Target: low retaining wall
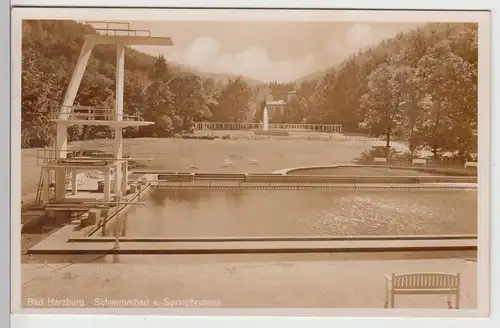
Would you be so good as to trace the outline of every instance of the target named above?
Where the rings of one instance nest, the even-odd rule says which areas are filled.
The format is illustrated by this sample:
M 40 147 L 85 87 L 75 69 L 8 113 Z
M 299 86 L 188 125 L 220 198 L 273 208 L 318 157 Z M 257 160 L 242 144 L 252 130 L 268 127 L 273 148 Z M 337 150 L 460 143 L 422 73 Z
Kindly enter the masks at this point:
M 477 240 L 469 239 L 396 240 L 356 240 L 334 241 L 325 240 L 321 241 L 266 241 L 258 240 L 242 242 L 238 241 L 218 241 L 214 242 L 198 241 L 187 242 L 163 241 L 152 242 L 132 241 L 120 243 L 120 247 L 114 247 L 113 243 L 104 241 L 86 242 L 74 242 L 62 244 L 43 245 L 30 249 L 30 253 L 35 254 L 136 254 L 144 255 L 149 254 L 176 254 L 180 255 L 223 254 L 302 254 L 325 253 L 390 253 L 413 252 L 423 253 L 436 252 L 473 252 L 477 251 Z
M 335 165 L 315 166 L 297 167 L 289 168 L 285 168 L 273 171 L 273 173 L 279 173 L 277 174 L 287 175 L 291 173 L 299 172 L 303 171 L 306 175 L 308 171 L 313 171 L 323 169 L 333 169 L 346 167 L 369 168 L 385 168 L 395 170 L 410 170 L 418 172 L 423 172 L 434 173 L 442 175 L 455 177 L 458 176 L 469 177 L 473 177 L 477 179 L 477 175 L 473 172 L 466 172 L 462 170 L 432 167 L 412 166 L 379 165 L 369 165 L 347 164 L 337 164 Z
M 258 130 L 254 131 L 255 135 L 264 136 L 289 136 L 290 134 L 288 131 L 284 130 L 275 130 L 261 131 Z
M 413 176 L 342 176 L 320 175 L 261 175 L 247 174 L 245 182 L 289 182 L 332 183 L 351 183 L 355 184 L 366 183 L 454 183 L 458 182 L 463 183 L 476 183 L 478 178 L 460 177 L 455 177 Z
M 119 238 L 120 242 L 241 242 L 264 241 L 349 241 L 392 240 L 472 240 L 477 241 L 477 234 L 468 234 L 462 235 L 458 234 L 456 235 L 373 235 L 323 236 L 284 236 L 278 237 L 274 236 L 252 237 L 165 237 L 127 237 Z M 70 238 L 67 242 L 114 242 L 116 239 L 109 237 L 87 237 L 83 238 Z
M 286 175 L 279 173 L 238 173 L 234 174 L 212 173 L 170 173 L 166 174 L 158 173 L 158 181 L 173 182 L 215 181 L 232 180 L 247 183 L 322 183 L 326 184 L 331 183 L 365 184 L 376 183 L 409 184 L 432 183 L 477 183 L 477 177 L 463 177 L 441 176 L 344 176 L 322 175 Z
M 434 191 L 476 191 L 476 188 L 470 187 L 446 187 L 404 186 L 367 186 L 360 185 L 356 186 L 315 185 L 256 185 L 188 185 L 166 184 L 164 185 L 155 185 L 151 188 L 160 189 L 183 190 L 209 190 L 213 191 L 248 190 L 273 190 L 288 191 L 297 190 L 332 190 L 355 191 L 427 191 L 425 192 Z

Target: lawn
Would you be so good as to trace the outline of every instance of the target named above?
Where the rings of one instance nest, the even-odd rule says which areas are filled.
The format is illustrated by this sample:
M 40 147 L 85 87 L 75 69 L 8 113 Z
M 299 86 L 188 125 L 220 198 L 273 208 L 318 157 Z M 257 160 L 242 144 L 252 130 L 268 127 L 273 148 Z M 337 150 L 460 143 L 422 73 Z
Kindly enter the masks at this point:
M 286 140 L 206 140 L 141 138 L 141 139 L 124 139 L 124 153 L 131 153 L 132 157 L 151 158 L 151 162 L 144 162 L 143 168 L 150 168 L 179 171 L 222 172 L 271 172 L 278 169 L 295 167 L 329 165 L 349 162 L 374 145 L 382 143 L 377 141 L 340 140 L 322 141 L 310 141 L 302 139 Z M 37 167 L 36 149 L 22 149 L 22 197 L 36 192 L 41 169 Z M 93 140 L 86 143 L 85 149 L 100 149 L 110 152 L 111 140 Z M 231 163 L 228 167 L 224 165 L 226 159 Z
M 420 172 L 415 170 L 407 169 L 394 169 L 383 167 L 364 167 L 360 168 L 354 167 L 341 167 L 337 168 L 320 168 L 308 169 L 293 171 L 288 174 L 293 175 L 318 175 L 351 176 L 363 175 L 366 176 L 410 176 L 433 175 L 437 175 L 430 172 Z

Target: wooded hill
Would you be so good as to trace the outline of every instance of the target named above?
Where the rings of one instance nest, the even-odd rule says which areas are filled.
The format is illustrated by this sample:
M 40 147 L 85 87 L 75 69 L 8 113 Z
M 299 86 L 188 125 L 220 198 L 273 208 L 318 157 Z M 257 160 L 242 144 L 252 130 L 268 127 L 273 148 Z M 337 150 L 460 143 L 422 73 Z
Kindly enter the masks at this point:
M 231 121 L 236 122 L 254 120 L 259 121 L 263 100 L 270 93 L 275 100 L 284 99 L 287 91 L 297 89 L 298 99 L 290 104 L 289 124 L 301 122 L 331 124 L 342 124 L 345 132 L 365 132 L 375 136 L 385 136 L 388 146 L 393 137 L 407 139 L 411 150 L 426 149 L 433 151 L 436 156 L 446 152 L 453 152 L 460 158 L 466 158 L 477 150 L 477 73 L 478 57 L 477 24 L 453 23 L 432 23 L 384 41 L 373 47 L 353 55 L 315 80 L 298 83 L 271 83 L 260 87 L 258 82 L 239 77 L 212 75 L 186 69 L 161 57 L 154 57 L 126 48 L 124 109 L 127 114 L 136 114 L 157 123 L 151 127 L 125 131 L 125 137 L 168 137 L 191 130 L 195 120 Z M 95 33 L 92 27 L 69 21 L 23 21 L 22 113 L 22 147 L 41 147 L 52 143 L 54 126 L 49 123 L 49 110 L 59 104 L 77 60 L 85 33 Z M 106 88 L 114 89 L 115 51 L 114 46 L 95 46 L 76 100 L 81 105 L 100 105 L 107 97 Z M 69 135 L 73 139 L 81 139 L 85 132 L 74 128 Z M 103 128 L 97 128 L 89 134 L 90 138 L 103 133 Z
M 263 83 L 253 79 L 229 75 L 198 72 L 167 61 L 162 57 L 156 58 L 126 47 L 124 99 L 124 110 L 126 114 L 135 114 L 155 122 L 155 126 L 133 130 L 129 129 L 124 132 L 125 137 L 143 136 L 154 137 L 167 137 L 192 129 L 193 121 L 212 118 L 224 121 L 246 119 L 251 95 L 251 87 Z M 52 145 L 55 125 L 50 123 L 50 111 L 60 105 L 78 58 L 85 34 L 97 33 L 92 27 L 73 21 L 41 20 L 23 21 L 22 50 L 22 147 L 40 147 Z M 107 97 L 107 89 L 114 90 L 116 54 L 115 46 L 97 45 L 93 50 L 75 102 L 81 105 L 100 106 Z M 89 138 L 105 135 L 107 127 L 95 127 L 88 134 Z M 69 136 L 71 140 L 81 139 L 85 134 L 85 129 L 72 129 Z
M 408 140 L 411 152 L 420 149 L 431 150 L 436 156 L 446 152 L 452 152 L 458 157 L 464 159 L 477 151 L 477 79 L 478 51 L 477 24 L 453 23 L 432 23 L 384 41 L 371 48 L 353 55 L 338 66 L 330 68 L 322 77 L 315 80 L 282 84 L 278 83 L 269 83 L 274 99 L 282 99 L 287 90 L 297 89 L 299 101 L 294 104 L 295 121 L 304 121 L 309 123 L 342 124 L 345 132 L 366 132 L 374 136 L 384 136 L 388 146 L 393 136 Z

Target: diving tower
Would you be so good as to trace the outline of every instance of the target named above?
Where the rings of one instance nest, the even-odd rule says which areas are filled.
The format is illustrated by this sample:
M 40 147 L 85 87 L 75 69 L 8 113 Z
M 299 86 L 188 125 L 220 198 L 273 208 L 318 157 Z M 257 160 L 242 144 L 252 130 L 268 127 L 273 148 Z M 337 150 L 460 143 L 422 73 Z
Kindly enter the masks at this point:
M 112 193 L 116 198 L 116 203 L 120 201 L 122 195 L 126 194 L 128 185 L 128 162 L 140 160 L 123 156 L 123 129 L 127 127 L 137 127 L 155 124 L 145 120 L 138 116 L 124 114 L 123 106 L 124 88 L 124 71 L 125 47 L 137 45 L 164 46 L 173 46 L 173 41 L 168 37 L 152 37 L 150 30 L 142 30 L 132 29 L 128 22 L 85 22 L 93 27 L 97 34 L 89 34 L 84 36 L 84 42 L 61 106 L 51 113 L 51 121 L 56 124 L 56 132 L 55 147 L 44 150 L 43 154 L 38 156 L 38 163 L 42 170 L 37 197 L 43 205 L 53 202 L 63 202 L 67 196 L 67 180 L 71 176 L 72 194 L 76 194 L 78 186 L 76 182 L 78 173 L 90 170 L 102 171 L 104 178 L 104 195 L 101 203 L 111 203 Z M 76 96 L 93 49 L 97 45 L 116 45 L 116 65 L 114 101 L 114 105 L 110 103 L 102 107 L 80 106 L 74 104 Z M 109 158 L 80 157 L 68 156 L 68 127 L 76 125 L 101 126 L 107 126 L 114 130 L 114 136 L 112 154 Z M 49 192 L 54 187 L 53 195 Z

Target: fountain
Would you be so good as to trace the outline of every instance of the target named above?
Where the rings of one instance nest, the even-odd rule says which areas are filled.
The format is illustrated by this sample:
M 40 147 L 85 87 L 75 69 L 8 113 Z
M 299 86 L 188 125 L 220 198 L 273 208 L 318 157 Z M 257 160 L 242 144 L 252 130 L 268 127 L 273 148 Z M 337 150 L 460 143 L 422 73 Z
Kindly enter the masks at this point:
M 269 125 L 269 121 L 267 107 L 265 107 L 263 113 L 263 131 L 266 132 L 268 131 Z
M 282 136 L 288 136 L 289 132 L 285 130 L 269 130 L 269 117 L 267 107 L 264 107 L 263 114 L 263 126 L 262 130 L 258 130 L 254 132 L 257 135 L 263 135 Z

